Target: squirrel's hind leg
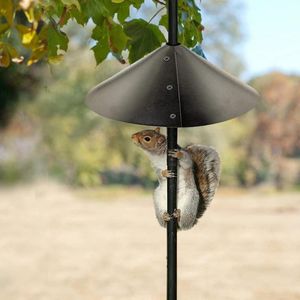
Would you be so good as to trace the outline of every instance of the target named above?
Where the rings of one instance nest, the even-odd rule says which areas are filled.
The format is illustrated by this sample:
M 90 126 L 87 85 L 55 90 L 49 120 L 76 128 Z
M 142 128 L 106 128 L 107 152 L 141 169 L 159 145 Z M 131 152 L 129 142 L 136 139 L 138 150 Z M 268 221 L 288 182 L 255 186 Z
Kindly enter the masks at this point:
M 182 194 L 179 200 L 178 205 L 178 209 L 180 212 L 180 217 L 178 220 L 178 225 L 179 229 L 184 230 L 190 229 L 191 228 L 196 224 L 197 220 L 197 209 L 199 202 L 199 195 L 196 189 L 192 189 L 186 190 L 184 194 Z

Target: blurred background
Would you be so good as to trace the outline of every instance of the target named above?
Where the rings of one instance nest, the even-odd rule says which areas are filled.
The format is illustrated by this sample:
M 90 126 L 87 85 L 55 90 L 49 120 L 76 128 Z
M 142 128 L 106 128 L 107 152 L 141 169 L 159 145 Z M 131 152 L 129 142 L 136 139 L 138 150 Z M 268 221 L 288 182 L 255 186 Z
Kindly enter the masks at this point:
M 89 47 L 92 43 L 89 38 L 93 23 L 84 28 L 69 22 L 66 29 L 72 36 L 70 50 L 60 65 L 35 64 L 29 68 L 20 65 L 0 70 L 0 299 L 165 299 L 165 232 L 156 223 L 150 195 L 156 184 L 156 178 L 149 162 L 142 152 L 131 143 L 130 135 L 144 127 L 103 119 L 86 108 L 84 101 L 85 95 L 90 88 L 125 67 L 112 57 L 97 67 Z M 262 99 L 256 109 L 237 119 L 206 127 L 179 129 L 180 146 L 197 143 L 214 146 L 220 154 L 222 165 L 221 184 L 211 208 L 195 228 L 190 231 L 179 234 L 179 299 L 300 299 L 300 217 L 300 61 L 298 57 L 300 24 L 298 13 L 300 6 L 299 0 L 287 0 L 283 6 L 281 1 L 236 0 L 202 0 L 200 4 L 205 29 L 203 47 L 207 59 L 258 89 Z M 146 1 L 138 14 L 147 20 L 156 12 L 155 6 Z

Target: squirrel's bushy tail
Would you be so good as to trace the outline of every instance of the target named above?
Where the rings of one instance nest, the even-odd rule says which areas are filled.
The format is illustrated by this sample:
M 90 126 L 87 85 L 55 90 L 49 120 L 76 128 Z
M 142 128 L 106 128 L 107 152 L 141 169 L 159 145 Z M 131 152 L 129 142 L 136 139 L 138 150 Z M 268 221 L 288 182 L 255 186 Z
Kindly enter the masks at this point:
M 196 185 L 200 195 L 200 199 L 198 208 L 197 213 L 197 219 L 201 217 L 205 211 L 212 200 L 219 183 L 220 177 L 220 159 L 218 153 L 211 147 L 206 146 L 202 145 L 191 145 L 186 148 L 191 155 L 192 159 L 194 163 L 195 173 L 194 171 Z

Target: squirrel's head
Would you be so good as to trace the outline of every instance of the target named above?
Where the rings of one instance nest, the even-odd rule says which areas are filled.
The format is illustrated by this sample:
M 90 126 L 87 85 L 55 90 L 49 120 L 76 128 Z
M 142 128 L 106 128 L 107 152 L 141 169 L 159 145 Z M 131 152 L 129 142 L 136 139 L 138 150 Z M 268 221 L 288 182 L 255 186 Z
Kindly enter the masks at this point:
M 132 135 L 132 140 L 135 144 L 143 149 L 153 153 L 158 154 L 164 152 L 166 148 L 166 137 L 162 134 L 160 133 L 160 129 L 159 127 L 154 130 L 143 130 Z

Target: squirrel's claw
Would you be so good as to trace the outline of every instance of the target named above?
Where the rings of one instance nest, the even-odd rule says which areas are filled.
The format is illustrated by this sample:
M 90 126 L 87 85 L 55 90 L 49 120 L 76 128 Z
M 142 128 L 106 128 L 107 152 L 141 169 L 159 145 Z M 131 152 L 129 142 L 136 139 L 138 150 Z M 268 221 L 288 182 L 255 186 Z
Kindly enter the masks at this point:
M 180 221 L 181 211 L 180 209 L 175 209 L 172 215 L 173 217 L 177 219 L 178 223 Z
M 183 152 L 178 149 L 172 149 L 174 150 L 169 150 L 168 152 L 168 156 L 172 156 L 171 157 L 179 159 L 183 157 Z
M 162 170 L 161 173 L 162 176 L 168 178 L 175 178 L 176 176 L 175 172 L 170 170 L 169 170 L 165 169 L 167 170 Z
M 181 210 L 179 209 L 174 209 L 174 211 L 171 215 L 167 212 L 165 212 L 162 214 L 162 218 L 164 222 L 169 222 L 172 218 L 177 219 L 177 222 L 181 221 L 180 220 Z
M 165 212 L 162 214 L 162 218 L 164 222 L 169 222 L 172 218 L 172 216 L 167 213 L 169 212 Z

